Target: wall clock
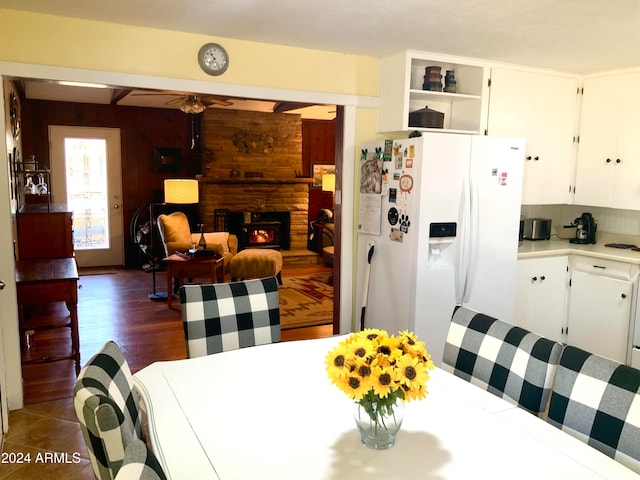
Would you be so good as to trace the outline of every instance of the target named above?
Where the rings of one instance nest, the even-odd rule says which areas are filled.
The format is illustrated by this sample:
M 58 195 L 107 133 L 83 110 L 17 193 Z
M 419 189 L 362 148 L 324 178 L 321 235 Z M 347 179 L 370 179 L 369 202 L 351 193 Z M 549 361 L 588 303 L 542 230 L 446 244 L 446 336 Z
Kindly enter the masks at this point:
M 229 57 L 227 51 L 220 45 L 216 43 L 207 43 L 201 47 L 198 53 L 198 61 L 200 66 L 205 73 L 215 76 L 222 75 L 227 69 L 229 65 Z

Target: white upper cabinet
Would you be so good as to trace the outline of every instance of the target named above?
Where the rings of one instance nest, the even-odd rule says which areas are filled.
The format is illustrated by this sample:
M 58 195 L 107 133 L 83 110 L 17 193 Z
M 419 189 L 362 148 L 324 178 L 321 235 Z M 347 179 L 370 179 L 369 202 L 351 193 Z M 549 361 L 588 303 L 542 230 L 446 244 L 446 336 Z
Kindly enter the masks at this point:
M 575 199 L 576 204 L 635 210 L 640 210 L 640 73 L 628 73 L 587 78 L 584 81 L 577 168 Z
M 454 57 L 442 56 L 418 52 L 407 51 L 381 58 L 379 64 L 379 87 L 378 132 L 425 131 L 433 131 L 470 134 L 480 134 L 485 128 L 483 119 L 486 115 L 488 68 L 482 64 L 469 59 L 461 60 Z M 426 67 L 440 67 L 444 88 L 446 71 L 452 71 L 455 79 L 455 92 L 424 90 Z M 433 129 L 409 126 L 409 112 L 428 108 L 444 114 L 443 128 Z
M 574 180 L 574 143 L 576 128 L 578 97 L 578 77 L 544 72 L 526 71 L 512 68 L 494 67 L 491 71 L 488 124 L 487 133 L 492 136 L 522 137 L 526 139 L 525 154 L 525 167 L 522 204 L 562 204 L 571 203 Z

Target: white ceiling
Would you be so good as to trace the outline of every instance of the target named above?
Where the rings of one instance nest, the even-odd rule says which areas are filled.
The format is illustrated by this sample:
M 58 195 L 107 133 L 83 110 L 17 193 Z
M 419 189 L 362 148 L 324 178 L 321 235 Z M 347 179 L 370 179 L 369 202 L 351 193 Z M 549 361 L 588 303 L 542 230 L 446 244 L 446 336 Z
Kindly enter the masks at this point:
M 577 73 L 588 73 L 640 65 L 640 1 L 633 0 L 179 0 L 62 0 L 0 0 L 0 7 L 210 35 L 339 52 L 377 56 L 406 49 L 443 53 L 550 68 Z
M 527 65 L 581 74 L 640 66 L 640 0 L 179 0 L 109 0 L 107 8 L 104 0 L 0 0 L 0 7 L 209 35 L 346 53 L 379 56 L 405 49 L 433 52 Z M 130 95 L 117 103 L 140 105 L 144 97 Z M 146 106 L 167 107 L 165 99 L 148 97 Z M 258 108 L 236 99 L 232 108 Z M 273 108 L 273 104 L 260 104 L 259 108 Z M 72 97 L 77 101 L 79 95 L 75 90 Z M 49 87 L 46 96 L 54 95 Z

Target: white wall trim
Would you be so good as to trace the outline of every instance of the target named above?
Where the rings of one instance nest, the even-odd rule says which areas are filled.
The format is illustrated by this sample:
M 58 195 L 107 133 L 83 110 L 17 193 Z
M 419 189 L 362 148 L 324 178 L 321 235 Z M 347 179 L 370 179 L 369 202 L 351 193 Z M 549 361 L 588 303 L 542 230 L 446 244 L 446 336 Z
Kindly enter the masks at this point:
M 324 92 L 264 87 L 249 85 L 233 84 L 165 77 L 103 71 L 78 69 L 65 67 L 56 67 L 8 62 L 0 62 L 0 75 L 12 77 L 21 77 L 39 80 L 72 81 L 102 84 L 125 88 L 140 88 L 183 91 L 204 94 L 231 96 L 255 99 L 301 102 L 308 102 L 324 104 L 350 105 L 373 108 L 377 107 L 378 99 L 376 97 Z

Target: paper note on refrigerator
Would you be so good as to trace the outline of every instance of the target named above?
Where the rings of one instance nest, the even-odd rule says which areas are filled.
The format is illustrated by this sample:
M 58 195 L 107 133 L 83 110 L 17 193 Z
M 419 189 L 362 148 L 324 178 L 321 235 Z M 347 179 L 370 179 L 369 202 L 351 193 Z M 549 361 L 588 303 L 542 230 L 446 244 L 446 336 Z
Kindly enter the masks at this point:
M 358 223 L 358 232 L 376 235 L 380 235 L 381 231 L 381 207 L 382 197 L 378 194 L 361 194 L 360 197 Z

